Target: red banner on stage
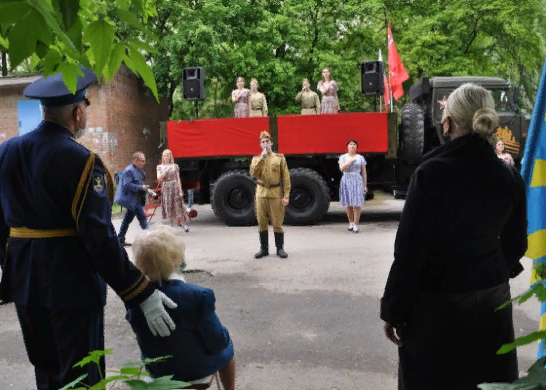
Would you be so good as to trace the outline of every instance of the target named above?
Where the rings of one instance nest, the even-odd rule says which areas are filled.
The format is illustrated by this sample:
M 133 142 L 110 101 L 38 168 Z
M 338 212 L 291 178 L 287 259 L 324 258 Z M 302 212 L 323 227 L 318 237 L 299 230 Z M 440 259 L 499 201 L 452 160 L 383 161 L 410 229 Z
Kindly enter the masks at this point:
M 256 155 L 260 153 L 259 134 L 263 131 L 269 131 L 269 117 L 254 117 L 252 118 L 236 119 L 232 118 L 205 120 L 196 120 L 191 124 L 187 121 L 171 121 L 167 123 L 168 146 L 171 150 L 175 158 L 211 156 L 241 156 Z
M 302 154 L 319 154 L 342 153 L 347 152 L 346 142 L 351 139 L 358 140 L 358 153 L 383 153 L 388 151 L 388 122 L 386 113 L 341 113 L 343 114 L 329 115 L 288 116 L 278 117 L 278 151 L 287 155 Z

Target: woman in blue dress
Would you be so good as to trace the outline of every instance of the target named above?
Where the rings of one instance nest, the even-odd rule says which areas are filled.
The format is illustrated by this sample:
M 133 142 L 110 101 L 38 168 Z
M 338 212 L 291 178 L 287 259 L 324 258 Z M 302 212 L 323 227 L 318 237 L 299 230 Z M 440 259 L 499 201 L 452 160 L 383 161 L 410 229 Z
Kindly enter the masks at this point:
M 359 231 L 358 226 L 361 212 L 361 208 L 365 202 L 365 194 L 367 191 L 367 184 L 366 161 L 363 156 L 356 154 L 358 143 L 356 140 L 350 140 L 347 144 L 348 152 L 339 158 L 339 166 L 343 174 L 340 184 L 340 202 L 345 208 L 350 224 L 348 230 L 358 234 Z

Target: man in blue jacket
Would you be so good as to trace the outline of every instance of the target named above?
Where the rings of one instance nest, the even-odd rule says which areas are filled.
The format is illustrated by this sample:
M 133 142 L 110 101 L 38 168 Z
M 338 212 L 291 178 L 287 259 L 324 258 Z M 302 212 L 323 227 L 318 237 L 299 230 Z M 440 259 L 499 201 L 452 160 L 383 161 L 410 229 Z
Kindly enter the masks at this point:
M 144 153 L 140 152 L 136 152 L 133 156 L 132 164 L 126 167 L 123 173 L 116 193 L 115 200 L 120 206 L 125 207 L 127 211 L 124 217 L 118 236 L 121 245 L 125 245 L 125 237 L 130 224 L 136 216 L 142 229 L 148 229 L 147 218 L 143 209 L 146 198 L 146 193 L 150 186 L 145 184 L 146 180 L 146 174 L 143 168 L 146 161 Z

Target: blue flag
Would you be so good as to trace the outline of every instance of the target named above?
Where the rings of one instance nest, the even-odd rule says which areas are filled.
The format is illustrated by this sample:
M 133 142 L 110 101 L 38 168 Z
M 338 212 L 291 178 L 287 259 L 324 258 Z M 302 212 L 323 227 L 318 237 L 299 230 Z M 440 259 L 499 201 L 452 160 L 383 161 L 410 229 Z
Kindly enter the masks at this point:
M 533 265 L 540 263 L 546 264 L 546 63 L 545 61 L 532 118 L 529 129 L 524 154 L 523 164 L 521 173 L 525 183 L 527 198 L 528 240 L 528 249 L 526 256 L 533 260 Z M 546 330 L 546 303 L 542 303 L 539 330 Z M 545 340 L 541 340 L 538 349 L 537 360 L 546 355 Z M 544 282 L 540 280 L 533 266 L 531 281 L 531 285 Z

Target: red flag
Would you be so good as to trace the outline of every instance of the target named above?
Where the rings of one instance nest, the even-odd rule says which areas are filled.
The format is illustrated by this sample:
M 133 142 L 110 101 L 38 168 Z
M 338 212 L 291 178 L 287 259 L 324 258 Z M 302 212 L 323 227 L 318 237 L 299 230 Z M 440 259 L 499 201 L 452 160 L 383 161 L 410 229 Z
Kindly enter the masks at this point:
M 388 46 L 389 68 L 389 76 L 390 86 L 392 90 L 393 97 L 397 100 L 402 97 L 404 93 L 402 85 L 402 82 L 408 79 L 409 77 L 405 69 L 397 52 L 396 46 L 395 46 L 389 22 L 388 31 Z

